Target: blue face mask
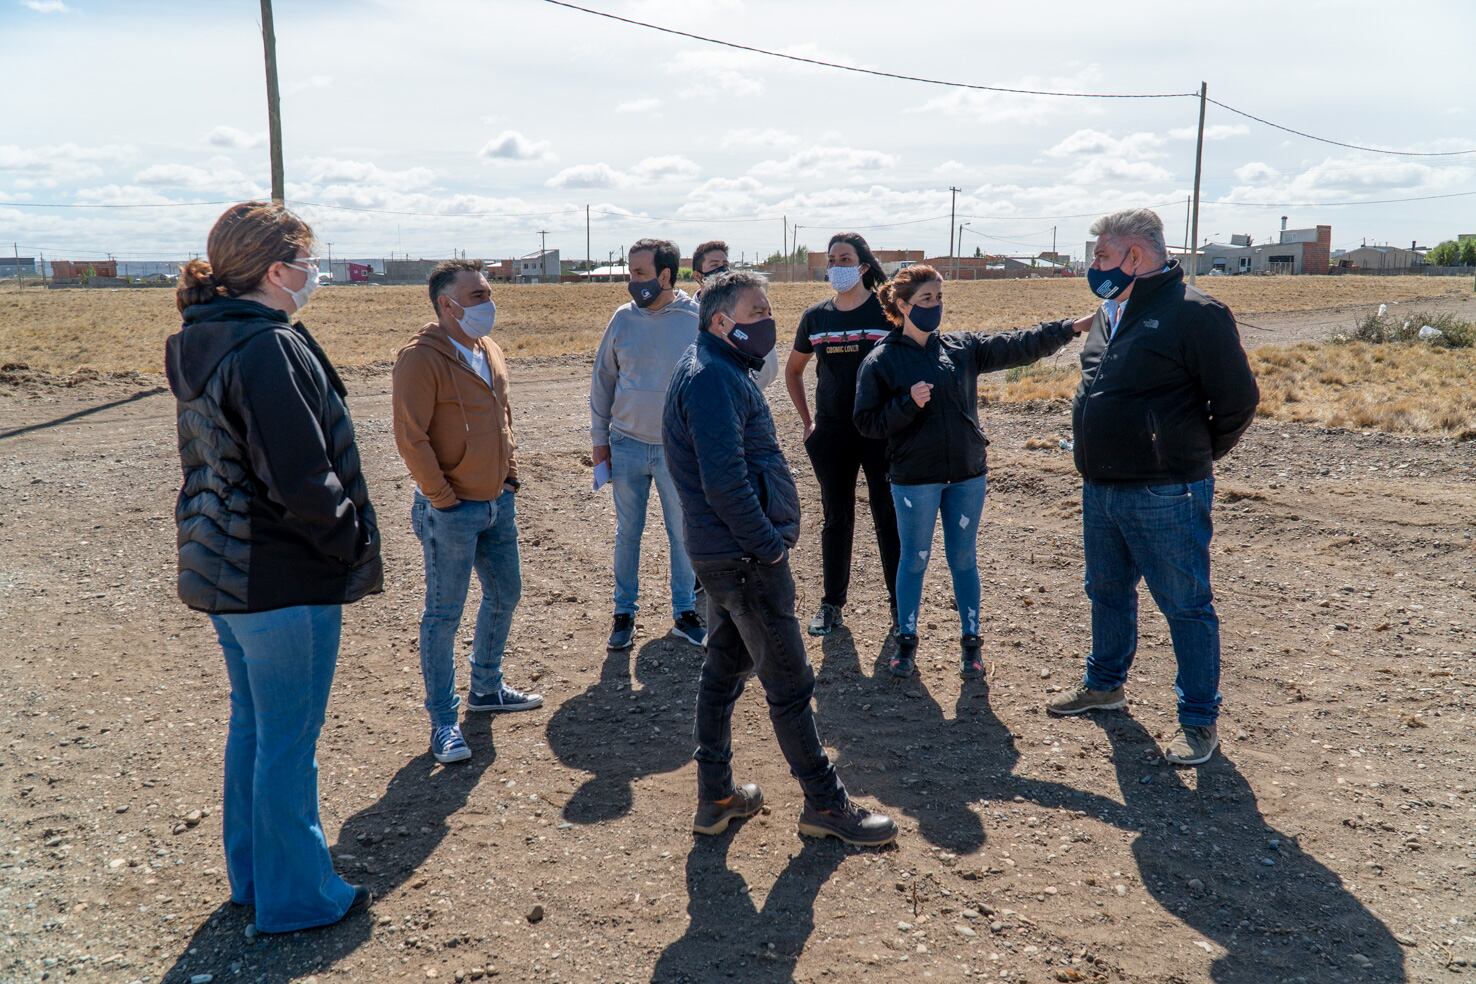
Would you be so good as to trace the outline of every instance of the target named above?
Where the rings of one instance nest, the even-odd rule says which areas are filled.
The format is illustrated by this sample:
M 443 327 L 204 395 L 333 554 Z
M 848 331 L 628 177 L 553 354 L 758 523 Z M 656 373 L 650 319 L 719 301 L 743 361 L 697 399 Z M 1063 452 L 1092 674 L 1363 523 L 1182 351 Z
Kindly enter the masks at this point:
M 1089 267 L 1087 271 L 1087 279 L 1089 287 L 1095 295 L 1104 300 L 1113 299 L 1126 289 L 1137 279 L 1139 275 L 1126 273 L 1120 264 L 1115 268 L 1104 270 Z M 1127 258 L 1125 252 L 1123 260 Z
M 942 303 L 932 307 L 913 306 L 908 314 L 908 318 L 914 327 L 925 333 L 930 333 L 934 331 L 941 325 L 943 311 Z
M 656 300 L 663 291 L 659 278 L 645 281 L 632 281 L 628 283 L 628 290 L 637 306 L 641 308 L 646 308 Z

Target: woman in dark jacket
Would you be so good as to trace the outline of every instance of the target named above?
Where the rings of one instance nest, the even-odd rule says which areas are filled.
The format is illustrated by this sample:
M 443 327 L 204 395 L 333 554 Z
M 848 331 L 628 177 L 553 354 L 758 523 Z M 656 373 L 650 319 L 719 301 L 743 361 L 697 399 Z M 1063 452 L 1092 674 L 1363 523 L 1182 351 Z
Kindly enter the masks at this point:
M 892 674 L 903 678 L 915 672 L 918 611 L 937 518 L 942 513 L 945 549 L 962 630 L 962 675 L 969 680 L 982 674 L 979 631 L 980 586 L 976 555 L 978 529 L 986 494 L 986 440 L 977 417 L 977 382 L 979 374 L 1028 364 L 1057 351 L 1090 325 L 1090 318 L 1045 323 L 1035 328 L 999 334 L 936 332 L 942 320 L 942 278 L 931 266 L 915 265 L 903 270 L 882 288 L 880 300 L 895 328 L 867 357 L 858 376 L 854 421 L 862 435 L 888 440 L 891 486 L 902 550 L 896 589 L 899 611 L 897 649 L 889 664 Z
M 852 420 L 857 374 L 864 359 L 892 328 L 875 293 L 886 277 L 865 239 L 855 232 L 832 235 L 827 248 L 827 278 L 836 295 L 808 308 L 801 318 L 784 373 L 787 390 L 805 429 L 803 442 L 819 484 L 824 517 L 821 538 L 824 591 L 818 611 L 807 628 L 811 635 L 824 636 L 841 624 L 850 580 L 858 472 L 864 473 L 894 628 L 898 609 L 894 593 L 899 553 L 897 525 L 887 478 L 887 442 L 861 435 Z M 815 413 L 812 419 L 803 377 L 810 359 L 816 359 Z
M 183 480 L 176 507 L 180 597 L 192 608 L 209 614 L 223 650 L 232 694 L 225 762 L 223 833 L 232 901 L 255 906 L 255 925 L 263 932 L 287 932 L 334 923 L 369 901 L 368 889 L 351 885 L 335 874 L 319 819 L 315 752 L 337 659 L 342 606 L 382 589 L 379 533 L 362 474 L 342 381 L 304 325 L 293 321 L 318 284 L 311 228 L 278 203 L 246 202 L 229 208 L 211 229 L 207 249 L 209 261 L 191 260 L 181 272 L 176 301 L 185 322 L 166 344 L 166 372 L 177 401 L 177 423 Z

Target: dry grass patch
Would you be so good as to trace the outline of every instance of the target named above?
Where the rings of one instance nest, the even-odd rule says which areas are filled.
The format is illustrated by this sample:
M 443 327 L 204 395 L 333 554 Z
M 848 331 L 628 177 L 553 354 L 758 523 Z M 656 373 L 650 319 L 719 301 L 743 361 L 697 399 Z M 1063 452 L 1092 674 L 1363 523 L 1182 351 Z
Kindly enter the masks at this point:
M 1249 356 L 1263 394 L 1257 416 L 1330 427 L 1476 439 L 1476 349 L 1445 349 L 1421 343 L 1377 345 L 1355 342 L 1340 344 L 1304 344 L 1256 349 Z M 993 377 L 980 391 L 991 401 L 1008 403 L 1068 399 L 1074 394 L 1080 376 L 1074 367 L 1036 365 Z
M 22 362 L 53 372 L 70 372 L 83 365 L 105 371 L 162 371 L 163 341 L 179 324 L 170 289 L 20 289 L 0 285 L 0 362 Z M 498 308 L 497 339 L 513 357 L 592 353 L 613 309 L 628 299 L 623 283 L 584 285 L 495 285 Z M 306 321 L 334 359 L 346 367 L 389 362 L 407 338 L 433 314 L 423 287 L 414 286 L 366 287 L 330 286 L 316 293 Z M 1201 284 L 1240 313 L 1272 313 L 1463 295 L 1470 287 L 1456 278 L 1246 277 L 1214 279 Z M 1045 319 L 1087 314 L 1094 304 L 1081 279 L 949 283 L 946 330 L 1019 328 Z M 784 348 L 804 308 L 830 294 L 822 283 L 773 284 L 771 296 Z

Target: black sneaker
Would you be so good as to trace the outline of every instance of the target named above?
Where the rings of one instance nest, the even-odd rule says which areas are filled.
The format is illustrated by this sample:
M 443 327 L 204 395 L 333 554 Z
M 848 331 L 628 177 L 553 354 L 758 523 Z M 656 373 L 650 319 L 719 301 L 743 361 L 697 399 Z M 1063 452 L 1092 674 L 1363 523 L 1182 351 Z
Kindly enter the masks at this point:
M 747 784 L 737 789 L 726 801 L 700 802 L 693 820 L 693 832 L 711 836 L 722 834 L 733 820 L 750 818 L 762 810 L 764 800 L 761 788 L 756 784 Z
M 981 638 L 977 635 L 966 635 L 961 638 L 961 663 L 960 674 L 963 679 L 968 680 L 978 679 L 983 676 L 984 670 L 981 657 Z
M 541 706 L 544 701 L 542 695 L 534 693 L 524 693 L 504 683 L 498 692 L 484 694 L 470 692 L 466 705 L 468 712 L 507 712 L 528 710 Z
M 896 636 L 896 649 L 888 664 L 889 671 L 894 677 L 905 678 L 913 676 L 916 671 L 916 651 L 918 643 L 918 637 L 914 634 L 901 634 Z
M 880 847 L 894 842 L 898 832 L 897 824 L 888 816 L 868 810 L 853 802 L 838 810 L 816 810 L 807 801 L 799 821 L 798 830 L 801 835 L 813 837 L 834 837 L 848 844 L 866 847 Z
M 679 614 L 674 621 L 674 625 L 669 634 L 674 637 L 690 642 L 693 646 L 704 647 L 706 642 L 706 630 L 695 611 L 687 611 Z
M 808 625 L 808 633 L 813 636 L 827 636 L 843 623 L 841 608 L 828 603 L 822 603 L 817 613 Z
M 616 613 L 613 619 L 612 629 L 607 644 L 608 650 L 621 650 L 628 649 L 632 646 L 635 632 L 635 624 L 634 615 L 629 613 Z

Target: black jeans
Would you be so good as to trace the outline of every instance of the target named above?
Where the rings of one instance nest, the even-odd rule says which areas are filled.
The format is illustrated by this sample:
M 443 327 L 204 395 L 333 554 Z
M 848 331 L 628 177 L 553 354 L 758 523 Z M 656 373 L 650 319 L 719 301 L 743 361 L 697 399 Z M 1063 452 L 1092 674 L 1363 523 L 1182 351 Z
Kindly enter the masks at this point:
M 878 547 L 889 598 L 895 608 L 896 581 L 900 552 L 896 515 L 887 474 L 889 464 L 886 441 L 865 438 L 848 422 L 818 420 L 813 434 L 804 442 L 820 488 L 824 518 L 821 537 L 824 592 L 823 601 L 840 608 L 846 604 L 851 570 L 858 471 L 864 471 Z
M 731 714 L 750 673 L 756 673 L 764 689 L 777 741 L 794 777 L 802 784 L 807 802 L 819 809 L 837 809 L 847 802 L 846 792 L 820 741 L 811 704 L 815 680 L 794 611 L 795 587 L 787 558 L 774 566 L 751 560 L 694 562 L 708 596 L 707 646 L 697 697 L 695 732 L 699 800 L 722 800 L 735 792 L 731 764 Z

